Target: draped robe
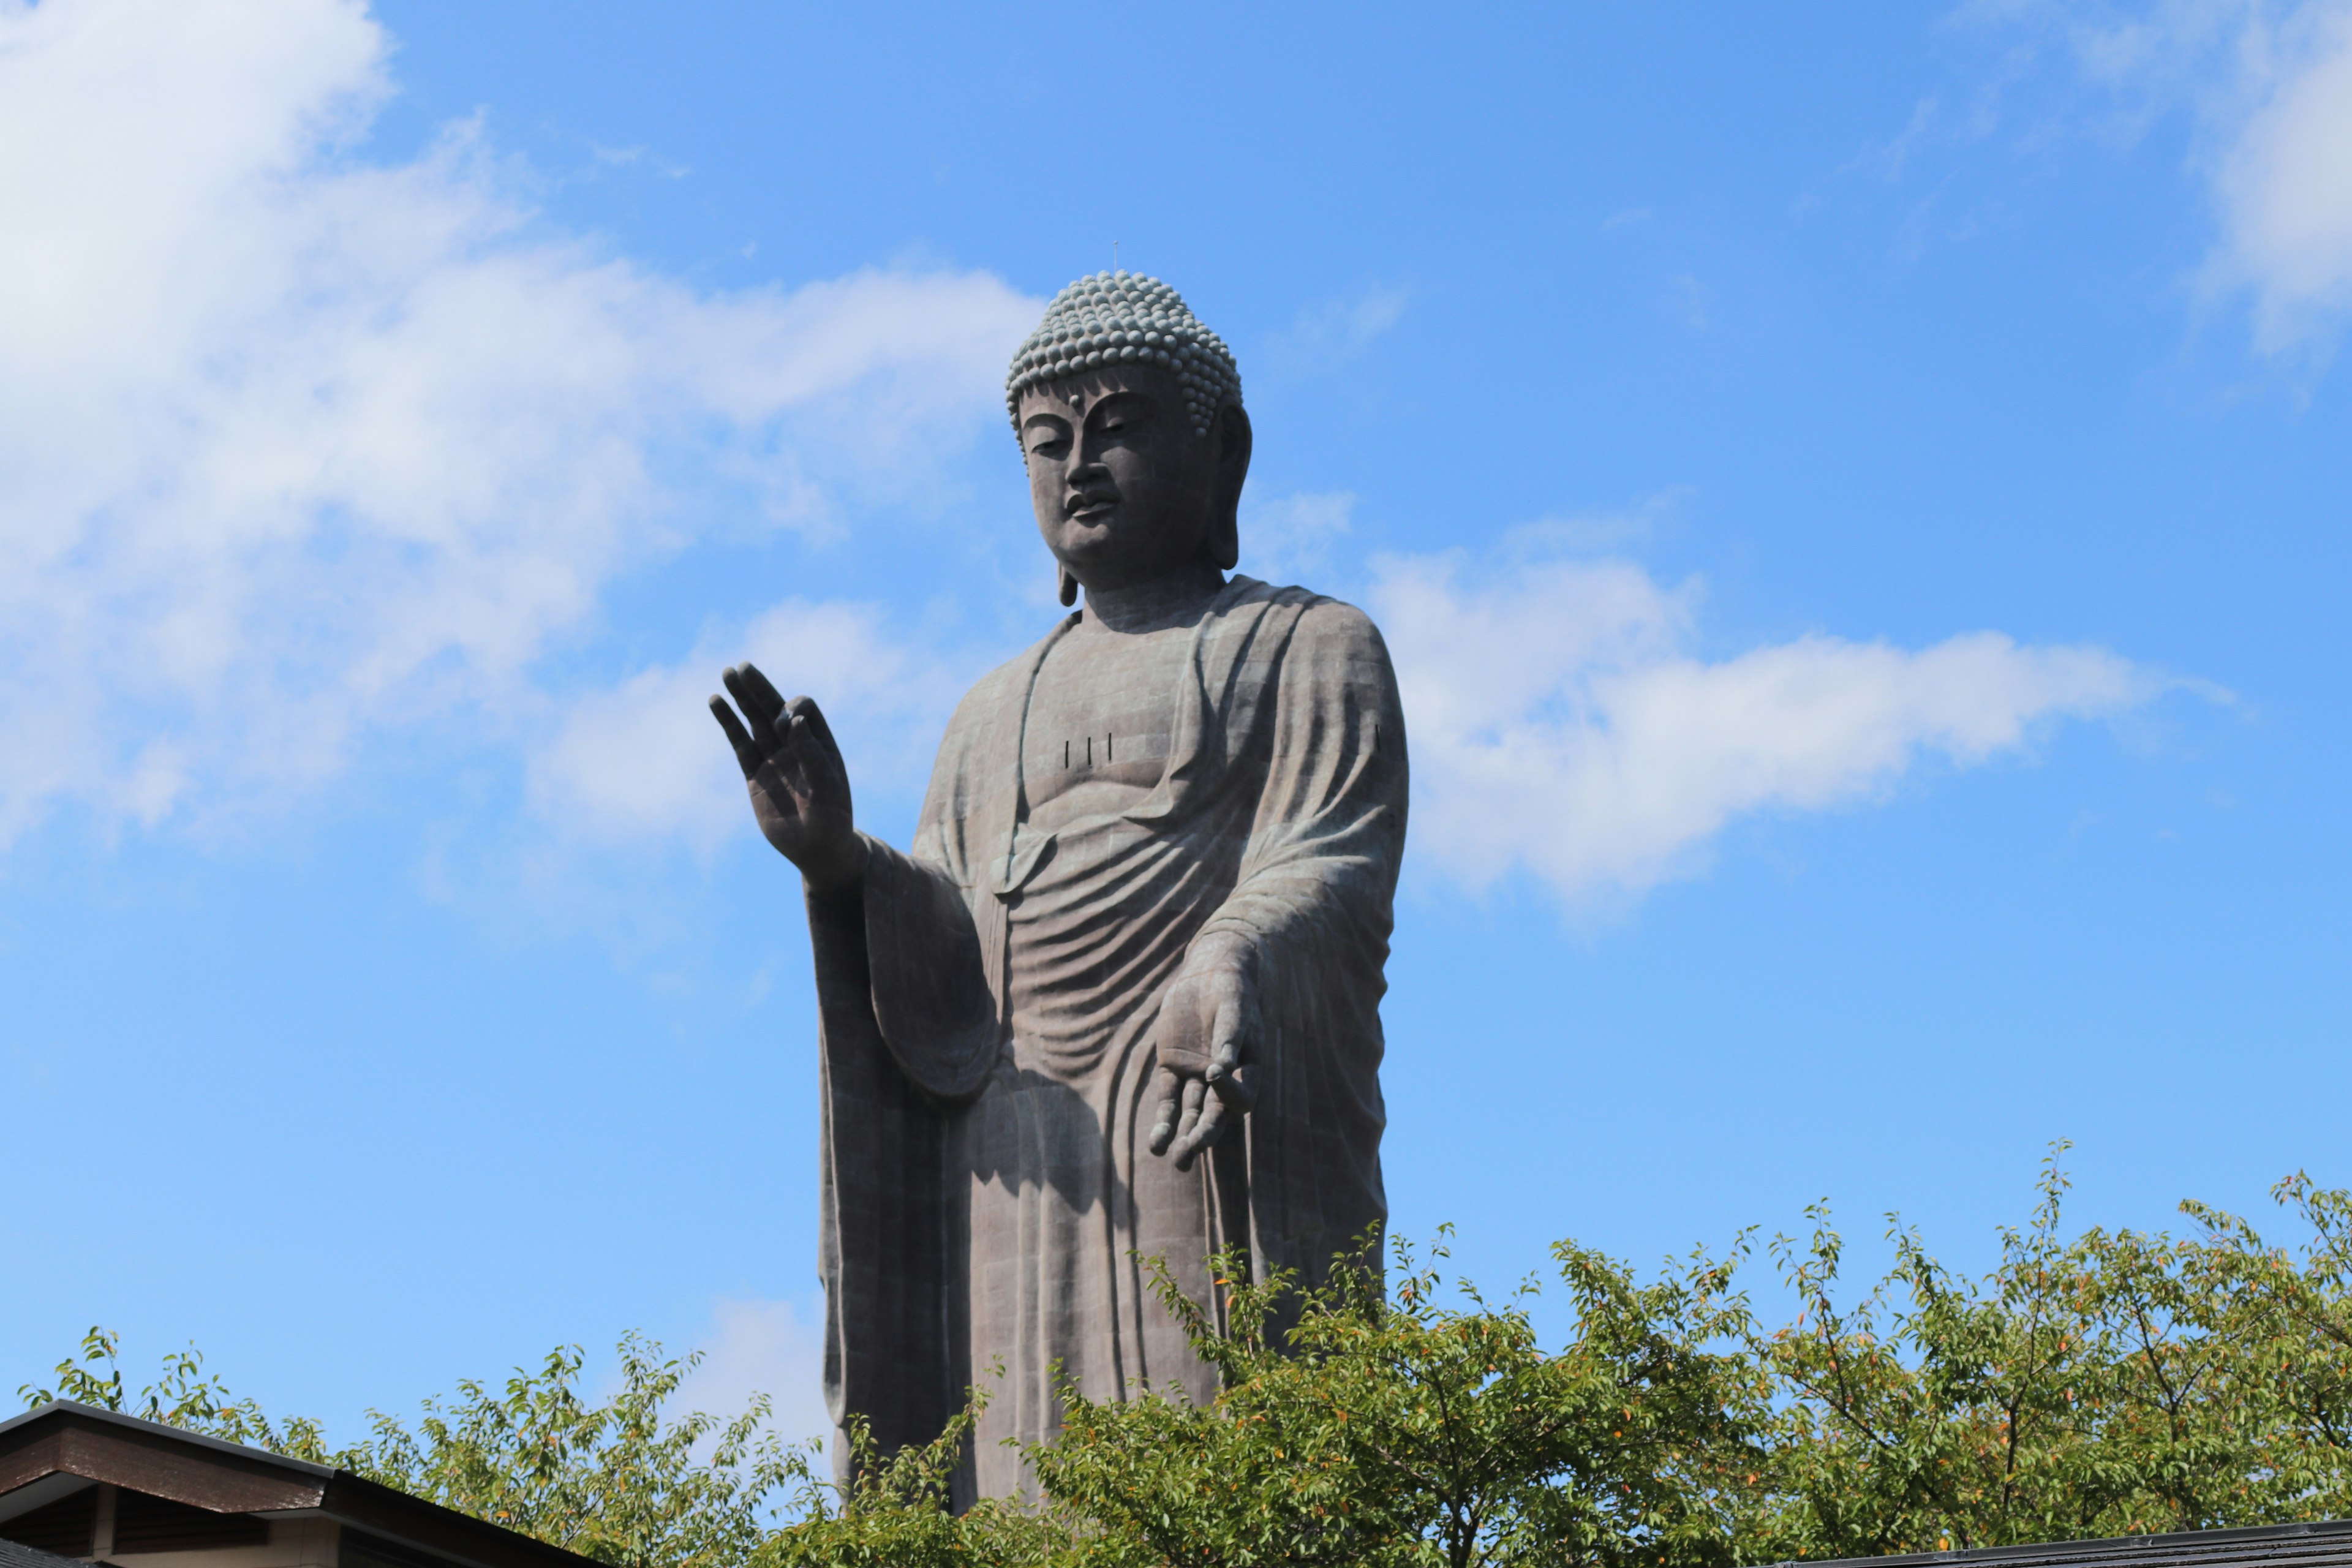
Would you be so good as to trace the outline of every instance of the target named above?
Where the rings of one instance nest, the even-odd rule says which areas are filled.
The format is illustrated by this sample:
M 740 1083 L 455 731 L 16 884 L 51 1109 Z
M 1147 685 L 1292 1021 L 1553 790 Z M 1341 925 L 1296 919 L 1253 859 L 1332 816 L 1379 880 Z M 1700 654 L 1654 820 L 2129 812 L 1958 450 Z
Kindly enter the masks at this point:
M 1144 1259 L 1162 1258 L 1178 1288 L 1216 1316 L 1209 1255 L 1238 1247 L 1255 1278 L 1292 1268 L 1311 1284 L 1382 1225 L 1380 996 L 1407 805 L 1406 746 L 1395 680 L 1377 630 L 1356 608 L 1235 576 L 1195 618 L 1151 632 L 1113 633 L 1075 616 L 969 692 L 950 724 L 909 853 L 873 841 L 861 888 L 809 903 L 819 994 L 823 1105 L 821 1271 L 827 1296 L 824 1387 L 835 1426 L 862 1415 L 885 1450 L 933 1437 L 975 1384 L 990 1400 L 958 1486 L 960 1502 L 1027 1487 L 1017 1447 L 1058 1429 L 1058 1378 L 1101 1400 L 1153 1385 L 1209 1398 L 1215 1382 L 1153 1291 Z M 1147 1147 L 1157 1106 L 1152 1025 L 1193 941 L 1210 931 L 1237 935 L 1253 949 L 1262 1023 L 1253 1058 L 1256 1100 L 1186 1173 Z

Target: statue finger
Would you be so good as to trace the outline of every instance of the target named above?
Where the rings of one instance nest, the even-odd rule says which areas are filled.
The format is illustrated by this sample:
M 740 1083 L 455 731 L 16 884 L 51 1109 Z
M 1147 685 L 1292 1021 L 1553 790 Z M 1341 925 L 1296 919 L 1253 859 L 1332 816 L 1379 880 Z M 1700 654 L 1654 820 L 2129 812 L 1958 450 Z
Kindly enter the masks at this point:
M 1214 1084 L 1240 1067 L 1247 1058 L 1249 1042 L 1244 1013 L 1239 996 L 1220 997 L 1213 1019 L 1209 1054 L 1210 1059 L 1204 1077 Z
M 1221 998 L 1215 1013 L 1209 1062 L 1203 1077 L 1221 1103 L 1245 1112 L 1254 1107 L 1255 1096 L 1251 1082 L 1250 1057 L 1254 1054 L 1255 1043 L 1250 1010 L 1237 994 Z
M 1205 1085 L 1197 1078 L 1185 1078 L 1182 1083 L 1182 1110 L 1171 1152 L 1177 1167 L 1180 1171 L 1188 1169 L 1194 1148 L 1193 1133 L 1202 1114 L 1205 1090 Z
M 1189 1170 L 1193 1158 L 1215 1144 L 1223 1131 L 1226 1113 L 1225 1104 L 1221 1097 L 1212 1094 L 1203 1096 L 1203 1102 L 1179 1144 L 1176 1164 L 1179 1170 Z
M 777 689 L 755 664 L 747 661 L 740 667 L 745 684 L 762 709 L 769 713 L 781 729 L 783 716 L 790 707 Z
M 1185 1080 L 1183 1115 L 1171 1151 L 1174 1164 L 1179 1171 L 1188 1171 L 1201 1146 L 1199 1132 L 1208 1106 L 1217 1103 L 1200 1079 L 1189 1079 Z
M 752 681 L 758 671 L 747 665 L 727 668 L 722 675 L 723 683 L 749 722 L 750 731 L 755 744 L 763 753 L 772 752 L 781 742 L 774 721 L 781 708 L 772 708 L 761 702 Z M 766 687 L 765 678 L 760 678 L 759 686 Z
M 714 694 L 709 698 L 709 706 L 734 751 L 747 779 L 756 773 L 760 765 L 760 758 L 752 748 L 752 738 L 724 697 Z
M 793 753 L 806 778 L 822 779 L 831 771 L 824 768 L 828 749 L 803 714 L 793 712 L 788 709 L 779 720 L 779 731 L 785 748 Z
M 1182 1081 L 1172 1069 L 1162 1066 L 1158 1071 L 1157 1087 L 1160 1097 L 1149 1146 L 1155 1156 L 1165 1153 L 1177 1131 Z
M 828 722 L 814 700 L 806 696 L 797 696 L 783 706 L 794 718 L 805 721 L 808 730 L 827 753 L 838 758 L 839 747 L 830 730 Z

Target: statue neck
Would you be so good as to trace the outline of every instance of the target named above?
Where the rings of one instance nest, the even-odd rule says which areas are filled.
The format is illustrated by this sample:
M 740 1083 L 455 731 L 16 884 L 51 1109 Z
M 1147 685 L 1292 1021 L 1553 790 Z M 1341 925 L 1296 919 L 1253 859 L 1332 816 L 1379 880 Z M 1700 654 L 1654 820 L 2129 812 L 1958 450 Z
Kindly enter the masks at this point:
M 1204 563 L 1194 563 L 1149 581 L 1115 588 L 1086 589 L 1084 613 L 1087 621 L 1115 632 L 1136 633 L 1156 630 L 1182 622 L 1197 615 L 1226 585 L 1223 573 Z

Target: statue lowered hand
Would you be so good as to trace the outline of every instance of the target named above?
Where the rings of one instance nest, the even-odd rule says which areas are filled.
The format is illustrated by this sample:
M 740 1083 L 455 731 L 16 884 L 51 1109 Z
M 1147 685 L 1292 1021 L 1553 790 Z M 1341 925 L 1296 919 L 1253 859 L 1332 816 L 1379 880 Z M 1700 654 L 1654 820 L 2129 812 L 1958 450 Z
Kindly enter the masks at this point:
M 1160 1005 L 1154 1040 L 1159 1066 L 1155 1087 L 1158 1106 L 1149 1145 L 1155 1154 L 1171 1154 L 1179 1169 L 1188 1169 L 1196 1154 L 1217 1142 L 1228 1117 L 1247 1113 L 1255 1103 L 1254 1064 L 1262 1027 L 1255 978 L 1255 954 L 1246 940 L 1228 932 L 1205 933 L 1194 944 Z
M 867 848 L 855 829 L 850 785 L 842 755 L 816 703 L 803 695 L 785 700 L 763 674 L 749 662 L 725 670 L 722 680 L 742 712 L 740 720 L 723 697 L 712 695 L 709 705 L 733 748 L 744 774 L 757 821 L 766 839 L 800 869 L 812 890 L 825 894 L 855 886 L 864 871 Z

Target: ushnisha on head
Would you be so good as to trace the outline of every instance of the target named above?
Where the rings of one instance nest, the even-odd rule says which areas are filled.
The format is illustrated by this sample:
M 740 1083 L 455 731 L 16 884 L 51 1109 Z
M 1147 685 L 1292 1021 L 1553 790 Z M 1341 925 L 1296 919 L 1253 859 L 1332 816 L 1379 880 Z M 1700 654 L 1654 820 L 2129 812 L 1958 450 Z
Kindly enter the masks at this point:
M 1039 530 L 1057 563 L 1061 601 L 1071 605 L 1083 586 L 1090 615 L 1119 616 L 1145 601 L 1195 600 L 1219 588 L 1238 558 L 1237 508 L 1249 461 L 1253 436 L 1230 350 L 1195 318 L 1173 289 L 1153 279 L 1115 271 L 1081 279 L 1061 291 L 1014 362 L 1008 381 L 1008 405 L 1023 450 Z
M 1018 428 L 1020 396 L 1028 389 L 1118 363 L 1153 363 L 1171 370 L 1182 388 L 1186 412 L 1196 436 L 1208 437 L 1221 405 L 1242 405 L 1241 383 L 1234 359 L 1224 342 L 1202 324 L 1173 289 L 1155 278 L 1112 270 L 1080 279 L 1063 289 L 1050 303 L 1043 320 L 1014 356 L 1006 384 L 1008 413 Z

